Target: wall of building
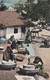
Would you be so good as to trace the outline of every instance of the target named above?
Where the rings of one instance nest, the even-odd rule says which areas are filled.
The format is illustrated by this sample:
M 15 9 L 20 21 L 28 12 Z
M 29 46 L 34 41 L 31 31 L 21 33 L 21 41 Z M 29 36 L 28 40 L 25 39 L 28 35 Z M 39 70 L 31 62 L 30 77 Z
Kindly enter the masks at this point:
M 5 35 L 5 30 L 0 30 L 0 37 L 6 36 Z
M 25 35 L 24 33 L 22 33 L 21 27 L 16 27 L 17 30 L 18 28 L 18 33 L 14 33 L 14 27 L 11 28 L 7 28 L 3 30 L 0 30 L 0 37 L 1 37 L 5 36 L 8 40 L 13 34 L 14 36 L 14 38 L 18 40 L 19 39 L 24 39 L 25 40 L 27 34 L 28 28 L 29 27 L 25 27 L 26 29 Z
M 6 31 L 6 38 L 9 39 L 13 34 L 15 39 L 20 39 L 21 37 L 21 28 L 20 27 L 16 28 L 18 29 L 18 33 L 14 33 L 14 28 L 7 28 Z

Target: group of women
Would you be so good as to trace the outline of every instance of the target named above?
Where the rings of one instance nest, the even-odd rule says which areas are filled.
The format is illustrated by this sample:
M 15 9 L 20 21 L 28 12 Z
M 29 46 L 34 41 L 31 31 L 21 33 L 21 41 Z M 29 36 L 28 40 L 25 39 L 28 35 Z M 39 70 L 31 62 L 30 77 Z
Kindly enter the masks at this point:
M 12 45 L 9 46 L 8 45 L 3 53 L 3 60 L 5 61 L 9 61 L 10 60 L 16 62 L 15 55 L 14 57 L 13 49 L 11 47 Z M 34 62 L 33 62 L 35 66 L 36 63 L 36 65 L 35 69 L 39 67 L 41 70 L 43 67 L 43 62 L 40 57 L 36 56 Z
M 13 49 L 16 49 L 16 43 L 14 39 L 14 36 L 12 36 L 11 39 L 13 39 L 13 40 L 10 46 L 7 46 L 4 52 L 3 53 L 3 60 L 10 61 L 8 60 L 13 60 L 11 61 L 15 60 L 15 55 L 14 57 Z M 28 29 L 25 41 L 26 43 L 30 43 L 32 41 L 31 37 L 31 33 L 29 29 Z M 37 61 L 36 60 L 36 62 L 37 62 Z M 35 63 L 35 62 L 34 61 L 34 63 Z

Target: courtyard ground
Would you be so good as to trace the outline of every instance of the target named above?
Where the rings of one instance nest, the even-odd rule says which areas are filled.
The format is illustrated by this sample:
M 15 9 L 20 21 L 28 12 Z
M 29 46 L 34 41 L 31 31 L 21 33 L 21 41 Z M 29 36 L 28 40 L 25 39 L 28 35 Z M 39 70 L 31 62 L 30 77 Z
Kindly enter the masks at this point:
M 45 80 L 50 80 L 50 46 L 49 48 L 41 47 L 39 46 L 43 43 L 41 43 L 42 38 L 40 38 L 45 36 L 49 38 L 50 40 L 50 32 L 45 30 L 43 30 L 43 31 L 39 33 L 39 38 L 37 38 L 33 39 L 33 43 L 32 43 L 34 51 L 35 51 L 36 55 L 37 55 L 42 58 L 44 64 L 44 68 L 49 75 L 49 78 Z M 16 72 L 16 70 L 10 71 L 0 70 L 0 80 L 16 80 L 14 76 L 15 75 L 17 74 L 18 75 Z M 27 61 L 25 58 L 23 62 L 17 62 L 17 67 L 21 65 L 26 63 Z M 0 44 L 1 47 L 2 45 L 5 49 L 7 45 L 10 45 L 8 44 Z M 1 57 L 1 51 L 0 53 L 0 59 Z

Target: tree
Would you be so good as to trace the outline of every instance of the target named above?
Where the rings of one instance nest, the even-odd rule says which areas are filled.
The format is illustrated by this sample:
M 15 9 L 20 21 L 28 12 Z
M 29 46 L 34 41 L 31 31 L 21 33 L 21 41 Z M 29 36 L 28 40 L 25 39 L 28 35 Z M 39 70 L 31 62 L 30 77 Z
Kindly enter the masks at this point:
M 32 5 L 34 4 L 33 1 L 35 0 L 27 0 L 26 5 L 25 3 L 25 8 L 24 8 L 28 15 L 27 17 L 30 18 L 32 9 Z
M 47 22 L 50 16 L 50 12 L 49 14 L 50 10 L 50 9 L 48 1 L 50 2 L 50 0 L 42 0 L 44 1 L 39 1 L 37 5 L 39 6 L 39 9 L 38 10 L 42 17 L 46 19 Z
M 30 18 L 33 20 L 37 20 L 41 18 L 43 18 L 47 20 L 49 11 L 49 7 L 48 2 L 47 2 L 44 0 L 43 1 L 41 0 L 37 2 L 39 3 L 35 4 L 34 5 L 33 0 L 32 1 L 31 3 L 31 0 L 28 0 L 29 4 L 29 6 L 27 6 L 28 10 L 29 19 Z
M 4 5 L 5 0 L 1 0 L 0 3 L 0 11 L 2 11 L 8 8 Z
M 30 19 L 37 21 L 35 20 L 42 19 L 40 18 L 47 20 L 45 21 L 50 21 L 50 0 L 38 0 L 38 3 L 36 4 L 35 5 L 34 0 L 26 0 L 28 1 L 24 4 L 25 6 L 24 8 L 23 6 L 19 4 L 20 8 L 19 7 L 20 11 L 23 9 L 27 12 L 27 18 L 32 18 Z

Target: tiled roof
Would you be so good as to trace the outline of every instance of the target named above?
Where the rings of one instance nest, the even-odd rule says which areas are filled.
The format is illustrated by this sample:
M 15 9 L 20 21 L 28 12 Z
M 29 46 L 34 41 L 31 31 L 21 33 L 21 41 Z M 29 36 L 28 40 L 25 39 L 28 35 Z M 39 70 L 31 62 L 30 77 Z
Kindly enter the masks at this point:
M 13 11 L 0 11 L 0 24 L 1 24 L 7 27 L 8 26 L 15 26 L 26 25 L 27 21 L 22 19 L 22 17 L 17 13 Z

